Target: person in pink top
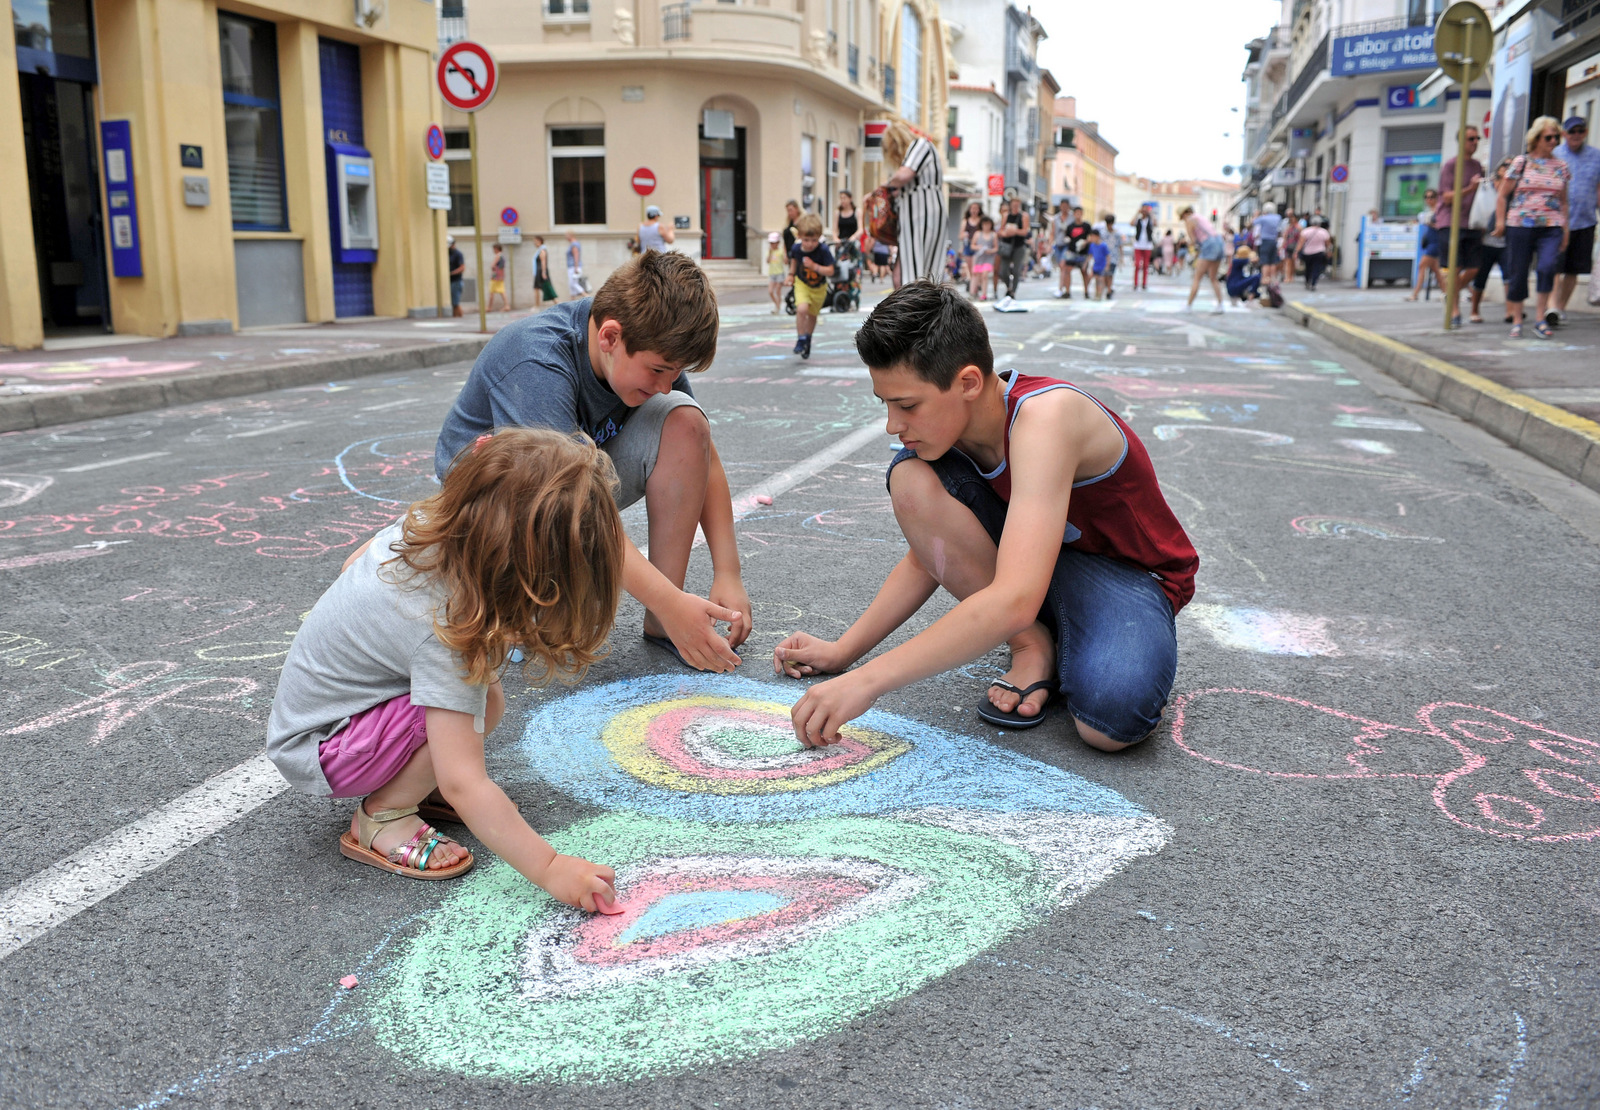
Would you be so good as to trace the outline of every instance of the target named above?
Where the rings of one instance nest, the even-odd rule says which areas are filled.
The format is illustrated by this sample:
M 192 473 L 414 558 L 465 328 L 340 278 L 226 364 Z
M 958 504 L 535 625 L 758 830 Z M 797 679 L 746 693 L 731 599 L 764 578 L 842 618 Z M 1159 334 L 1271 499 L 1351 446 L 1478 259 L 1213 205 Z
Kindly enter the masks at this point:
M 1315 219 L 1300 235 L 1297 244 L 1297 257 L 1305 275 L 1305 281 L 1307 289 L 1314 292 L 1327 263 L 1331 236 L 1327 229 Z
M 1218 279 L 1218 272 L 1227 252 L 1224 238 L 1216 233 L 1211 224 L 1196 213 L 1192 206 L 1186 206 L 1177 214 L 1184 222 L 1190 238 L 1196 245 L 1198 254 L 1185 311 L 1191 311 L 1203 278 L 1209 278 L 1216 300 L 1212 314 L 1224 313 L 1222 287 Z
M 1510 280 L 1505 299 L 1512 321 L 1510 338 L 1521 338 L 1529 264 L 1537 259 L 1537 318 L 1535 333 L 1548 340 L 1554 332 L 1545 320 L 1559 262 L 1568 245 L 1568 187 L 1571 175 L 1568 166 L 1553 153 L 1562 136 L 1560 121 L 1544 115 L 1535 120 L 1526 135 L 1526 153 L 1513 160 L 1500 187 L 1494 234 L 1506 236 Z

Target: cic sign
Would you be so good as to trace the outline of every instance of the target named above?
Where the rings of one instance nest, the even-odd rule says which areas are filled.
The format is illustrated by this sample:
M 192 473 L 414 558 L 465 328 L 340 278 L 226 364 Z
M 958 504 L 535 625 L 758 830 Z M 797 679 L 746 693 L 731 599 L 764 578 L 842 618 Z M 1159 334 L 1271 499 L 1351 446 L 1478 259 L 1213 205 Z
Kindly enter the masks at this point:
M 1434 47 L 1434 29 L 1425 25 L 1395 30 L 1333 39 L 1332 73 L 1336 76 L 1347 76 L 1415 69 L 1433 69 L 1437 63 Z

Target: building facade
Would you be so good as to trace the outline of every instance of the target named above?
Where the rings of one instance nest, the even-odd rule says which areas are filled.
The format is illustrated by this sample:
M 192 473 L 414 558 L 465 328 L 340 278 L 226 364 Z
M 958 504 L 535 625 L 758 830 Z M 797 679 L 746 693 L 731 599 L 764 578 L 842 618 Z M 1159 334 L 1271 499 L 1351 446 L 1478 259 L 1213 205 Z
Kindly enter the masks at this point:
M 1141 206 L 1150 205 L 1160 233 L 1171 231 L 1175 236 L 1186 235 L 1186 229 L 1178 213 L 1190 205 L 1200 214 L 1220 227 L 1227 218 L 1228 207 L 1234 198 L 1236 187 L 1231 183 L 1205 179 L 1193 179 L 1167 182 L 1157 181 L 1131 174 L 1119 175 L 1115 210 L 1119 223 L 1131 223 Z
M 948 131 L 961 139 L 949 169 L 952 232 L 969 202 L 979 200 L 990 214 L 996 214 L 1003 195 L 1020 196 L 1031 211 L 1047 188 L 1040 178 L 1038 154 L 1044 128 L 1040 98 L 1041 78 L 1037 62 L 1038 43 L 1046 37 L 1045 27 L 1027 10 L 1003 0 L 941 0 L 941 9 L 949 31 L 951 50 Z
M 785 227 L 785 202 L 795 200 L 830 224 L 841 189 L 860 199 L 881 181 L 885 170 L 863 138 L 863 124 L 900 117 L 943 148 L 946 116 L 945 32 L 934 0 L 775 0 L 770 5 L 616 0 L 473 0 L 444 31 L 466 35 L 494 51 L 503 83 L 493 102 L 477 114 L 484 233 L 494 241 L 504 209 L 515 209 L 525 243 L 512 249 L 517 286 L 527 289 L 531 234 L 546 235 L 557 274 L 567 229 L 578 235 L 592 285 L 625 260 L 647 205 L 657 205 L 678 236 L 674 248 L 701 258 L 715 271 L 754 272 L 762 261 L 768 232 Z M 446 113 L 453 190 L 452 231 L 470 248 L 473 216 L 464 193 L 470 170 L 465 118 Z M 656 181 L 648 196 L 635 191 L 643 169 Z
M 1117 212 L 1117 177 L 1115 168 L 1116 148 L 1100 134 L 1096 122 L 1078 118 L 1075 97 L 1056 97 L 1053 107 L 1054 156 L 1050 172 L 1049 202 L 1052 209 L 1064 200 L 1083 207 L 1087 218 L 1098 223 L 1104 215 Z
M 331 320 L 340 316 L 434 314 L 445 274 L 436 261 L 435 222 L 426 205 L 423 132 L 438 115 L 431 53 L 436 44 L 435 9 L 420 0 L 252 0 L 13 0 L 13 19 L 0 44 L 18 62 L 14 78 L 0 79 L 0 142 L 23 155 L 0 159 L 0 187 L 13 201 L 0 210 L 0 345 L 36 348 L 48 336 L 100 331 L 150 336 L 221 333 L 243 326 Z

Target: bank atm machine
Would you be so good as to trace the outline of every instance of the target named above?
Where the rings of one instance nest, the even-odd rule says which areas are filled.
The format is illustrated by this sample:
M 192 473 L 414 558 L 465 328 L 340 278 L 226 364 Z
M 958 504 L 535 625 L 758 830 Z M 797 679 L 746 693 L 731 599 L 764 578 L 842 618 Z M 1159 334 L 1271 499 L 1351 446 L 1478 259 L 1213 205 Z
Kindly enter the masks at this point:
M 1361 222 L 1358 251 L 1357 288 L 1368 288 L 1378 281 L 1393 285 L 1398 282 L 1408 287 L 1412 284 L 1415 266 L 1421 253 L 1421 225 L 1413 221 L 1387 222 L 1363 215 Z
M 377 261 L 378 237 L 374 159 L 364 147 L 343 143 L 329 143 L 329 165 L 331 212 L 335 234 L 333 261 L 343 263 L 371 263 Z

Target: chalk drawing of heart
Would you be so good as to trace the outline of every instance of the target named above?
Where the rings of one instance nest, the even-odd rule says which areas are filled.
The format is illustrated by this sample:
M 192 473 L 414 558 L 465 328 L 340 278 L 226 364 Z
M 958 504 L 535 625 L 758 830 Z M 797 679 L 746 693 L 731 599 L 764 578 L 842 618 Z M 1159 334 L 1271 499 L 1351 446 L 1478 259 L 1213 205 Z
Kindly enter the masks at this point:
M 1426 787 L 1440 814 L 1461 827 L 1500 838 L 1544 843 L 1600 838 L 1600 742 L 1562 733 L 1487 707 L 1449 701 L 1427 704 L 1416 711 L 1416 725 L 1395 725 L 1277 693 L 1237 688 L 1209 688 L 1181 695 L 1171 703 L 1172 741 L 1187 754 L 1216 765 L 1271 778 L 1301 780 L 1411 779 Z M 1264 736 L 1267 742 L 1252 744 L 1246 735 Z M 1213 712 L 1197 715 L 1197 704 Z
M 819 1037 L 954 970 L 1046 914 L 1070 905 L 1137 857 L 1161 850 L 1169 827 L 1110 789 L 976 740 L 893 714 L 870 711 L 846 731 L 846 743 L 811 753 L 797 747 L 789 730 L 789 707 L 801 687 L 714 676 L 635 678 L 547 702 L 530 717 L 520 748 L 534 776 L 609 812 L 551 835 L 558 849 L 615 866 L 621 916 L 591 916 L 558 904 L 499 861 L 466 876 L 402 951 L 373 994 L 369 1015 L 376 1039 L 400 1057 L 432 1069 L 531 1081 L 605 1081 L 678 1073 Z

